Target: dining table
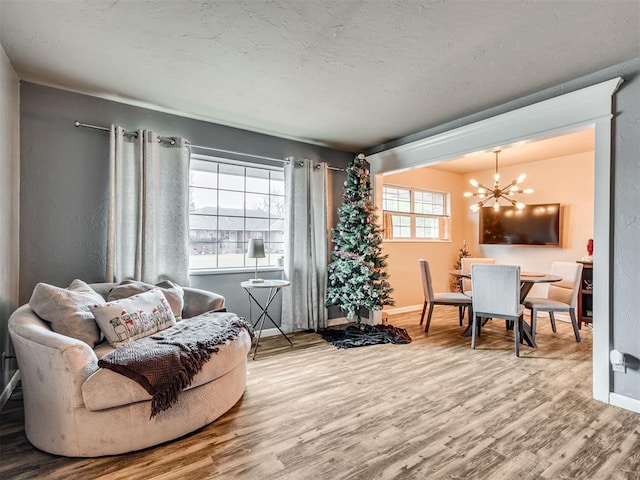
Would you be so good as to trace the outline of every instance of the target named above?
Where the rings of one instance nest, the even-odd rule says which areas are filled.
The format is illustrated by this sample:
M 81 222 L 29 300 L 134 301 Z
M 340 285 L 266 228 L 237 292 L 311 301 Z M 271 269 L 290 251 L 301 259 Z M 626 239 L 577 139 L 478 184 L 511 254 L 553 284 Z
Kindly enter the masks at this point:
M 550 283 L 562 281 L 562 277 L 545 273 L 533 272 L 524 271 L 520 273 L 520 303 L 523 303 L 526 297 L 536 283 Z M 529 347 L 537 348 L 534 337 L 531 330 L 531 327 L 523 318 L 522 339 Z M 467 272 L 463 273 L 460 269 L 448 271 L 450 274 L 458 277 L 471 278 L 471 273 Z M 471 321 L 462 336 L 472 336 L 472 327 Z M 469 318 L 473 317 L 470 313 Z

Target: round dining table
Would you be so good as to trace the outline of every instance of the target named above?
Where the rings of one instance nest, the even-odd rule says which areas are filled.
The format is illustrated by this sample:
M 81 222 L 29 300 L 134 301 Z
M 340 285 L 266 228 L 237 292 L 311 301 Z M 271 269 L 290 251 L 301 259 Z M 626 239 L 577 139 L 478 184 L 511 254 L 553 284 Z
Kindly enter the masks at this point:
M 520 272 L 520 303 L 523 303 L 527 295 L 536 283 L 549 283 L 558 282 L 562 280 L 560 276 L 543 273 L 533 272 Z M 523 327 L 522 332 L 523 340 L 531 347 L 536 348 L 537 346 L 533 337 L 530 326 L 527 322 L 523 320 Z M 450 274 L 458 277 L 471 278 L 470 272 L 463 273 L 462 270 L 449 270 Z M 471 336 L 471 325 L 469 325 L 463 334 L 463 336 Z

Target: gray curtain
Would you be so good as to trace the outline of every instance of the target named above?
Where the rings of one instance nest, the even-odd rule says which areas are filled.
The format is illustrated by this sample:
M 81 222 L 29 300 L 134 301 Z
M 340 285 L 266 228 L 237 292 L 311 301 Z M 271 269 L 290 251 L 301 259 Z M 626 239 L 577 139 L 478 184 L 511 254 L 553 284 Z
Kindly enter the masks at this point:
M 324 303 L 326 294 L 327 266 L 327 173 L 326 163 L 313 164 L 310 160 L 292 161 L 285 168 L 286 207 L 287 211 L 285 226 L 285 278 L 291 282 L 291 287 L 283 289 L 282 322 L 283 329 L 288 332 L 311 329 L 316 330 L 326 328 L 327 312 Z
M 150 283 L 168 279 L 183 286 L 188 284 L 188 206 L 189 148 L 185 139 L 177 137 L 163 137 L 153 132 L 141 130 L 135 135 L 126 134 L 121 127 L 112 125 L 110 141 L 110 181 L 106 280 L 118 282 L 124 279 L 135 279 Z

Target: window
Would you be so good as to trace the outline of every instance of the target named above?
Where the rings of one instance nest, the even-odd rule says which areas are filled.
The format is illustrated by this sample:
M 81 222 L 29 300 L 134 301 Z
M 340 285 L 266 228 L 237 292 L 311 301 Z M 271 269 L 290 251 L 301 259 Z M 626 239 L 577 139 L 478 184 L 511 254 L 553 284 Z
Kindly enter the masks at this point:
M 284 173 L 282 167 L 269 167 L 192 154 L 190 167 L 189 212 L 190 270 L 254 267 L 257 259 L 246 258 L 247 241 L 252 238 L 264 239 L 266 257 L 258 260 L 258 266 L 277 266 L 284 255 Z
M 390 239 L 449 240 L 449 206 L 448 202 L 449 194 L 444 192 L 420 190 L 403 187 L 391 186 L 384 186 L 382 200 L 385 219 L 385 238 Z

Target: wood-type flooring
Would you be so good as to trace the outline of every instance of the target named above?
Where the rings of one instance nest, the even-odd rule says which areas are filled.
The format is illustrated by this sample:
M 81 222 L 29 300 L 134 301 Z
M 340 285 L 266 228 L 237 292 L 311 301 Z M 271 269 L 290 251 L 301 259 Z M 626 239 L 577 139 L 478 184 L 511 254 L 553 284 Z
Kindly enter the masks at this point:
M 514 356 L 512 336 L 502 321 L 492 320 L 483 331 L 476 350 L 470 350 L 470 338 L 462 338 L 454 307 L 437 306 L 428 336 L 418 324 L 420 312 L 389 316 L 389 323 L 408 329 L 414 341 L 407 345 L 384 345 L 338 350 L 313 333 L 293 334 L 293 349 L 280 337 L 264 338 L 255 360 L 249 360 L 248 384 L 243 398 L 223 418 L 185 437 L 147 450 L 118 456 L 89 459 L 56 457 L 39 451 L 30 445 L 24 434 L 22 404 L 19 388 L 0 414 L 0 479 L 295 479 L 640 479 L 640 456 L 639 415 L 591 399 L 591 328 L 582 328 L 583 343 L 575 342 L 570 324 L 559 322 L 557 335 L 552 333 L 545 315 L 539 320 L 538 349 L 522 346 L 520 359 Z

